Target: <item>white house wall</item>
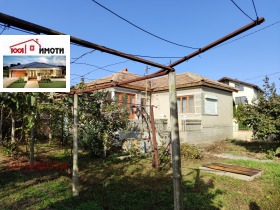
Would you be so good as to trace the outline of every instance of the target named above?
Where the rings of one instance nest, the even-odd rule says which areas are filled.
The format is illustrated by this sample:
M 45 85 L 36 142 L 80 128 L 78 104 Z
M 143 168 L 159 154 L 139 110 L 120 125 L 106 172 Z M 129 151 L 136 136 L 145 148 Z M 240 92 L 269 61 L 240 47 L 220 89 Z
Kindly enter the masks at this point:
M 194 95 L 195 113 L 178 114 L 179 122 L 180 140 L 184 143 L 196 144 L 205 143 L 210 143 L 226 138 L 231 138 L 233 134 L 232 124 L 233 110 L 232 97 L 232 93 L 230 92 L 207 87 L 190 88 L 183 90 L 177 90 L 177 96 Z M 168 119 L 168 130 L 170 130 L 170 118 L 169 97 L 169 93 L 165 91 L 166 92 L 157 92 L 152 94 L 152 104 L 158 107 L 154 109 L 155 119 Z M 205 114 L 204 112 L 205 108 L 204 105 L 205 95 L 213 96 L 212 97 L 217 99 L 217 114 L 213 115 Z M 182 119 L 194 120 L 201 120 L 201 130 L 197 131 L 182 131 Z
M 250 86 L 245 85 L 241 84 L 244 86 L 244 90 L 243 91 L 233 92 L 233 99 L 235 100 L 236 97 L 239 97 L 246 96 L 249 104 L 251 104 L 253 99 L 256 99 L 258 95 L 257 96 L 257 92 L 255 88 Z M 229 85 L 233 87 L 235 87 L 235 83 L 231 81 L 229 81 Z
M 169 96 L 169 92 L 167 91 L 161 92 L 157 92 L 152 94 L 152 104 L 156 106 L 154 109 L 154 113 L 155 119 L 168 119 L 168 124 L 167 126 L 170 131 L 170 115 Z M 180 113 L 178 114 L 179 122 L 179 128 L 181 131 L 181 120 L 184 119 L 201 119 L 201 99 L 200 101 L 201 95 L 201 89 L 199 88 L 191 88 L 193 89 L 177 90 L 177 96 L 179 96 L 194 95 L 195 109 L 195 113 L 187 113 L 182 114 Z

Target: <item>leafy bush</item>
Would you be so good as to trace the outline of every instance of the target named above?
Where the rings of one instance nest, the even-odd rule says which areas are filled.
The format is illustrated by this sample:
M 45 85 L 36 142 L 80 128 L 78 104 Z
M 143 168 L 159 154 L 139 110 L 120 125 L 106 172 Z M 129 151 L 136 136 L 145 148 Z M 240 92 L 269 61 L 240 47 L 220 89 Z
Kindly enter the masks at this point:
M 117 103 L 113 103 L 102 99 L 106 99 L 106 92 L 96 92 L 89 98 L 80 98 L 80 104 L 79 115 L 80 129 L 82 133 L 80 142 L 83 149 L 88 152 L 95 157 L 106 156 L 113 152 L 118 145 L 115 143 L 119 141 L 117 133 L 115 132 L 125 129 L 127 125 L 128 121 L 128 116 L 127 106 L 121 105 Z
M 248 102 L 242 106 L 238 106 L 237 117 L 238 121 L 243 123 L 244 125 L 248 125 L 253 131 L 255 137 L 261 140 L 269 140 L 280 141 L 280 96 L 276 92 L 276 88 L 274 83 L 270 84 L 269 82 L 269 78 L 265 77 L 264 81 L 264 85 L 263 92 L 260 93 L 258 99 L 253 101 L 252 104 L 248 104 Z
M 41 81 L 38 82 L 43 83 L 47 83 L 51 82 L 51 79 L 49 78 L 41 78 Z
M 267 153 L 266 157 L 269 159 L 271 159 L 271 160 L 275 158 L 276 152 L 273 150 L 268 150 Z
M 203 156 L 201 151 L 195 146 L 190 145 L 186 144 L 181 144 L 181 157 L 187 159 L 201 159 Z
M 23 77 L 21 77 L 15 82 L 20 83 L 24 83 L 25 82 Z

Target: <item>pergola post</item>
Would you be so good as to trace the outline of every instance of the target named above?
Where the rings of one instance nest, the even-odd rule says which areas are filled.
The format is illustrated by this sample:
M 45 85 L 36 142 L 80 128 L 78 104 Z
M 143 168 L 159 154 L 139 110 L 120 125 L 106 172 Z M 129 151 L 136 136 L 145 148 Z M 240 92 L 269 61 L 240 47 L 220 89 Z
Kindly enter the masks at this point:
M 173 72 L 169 72 L 168 76 L 169 78 L 169 92 L 170 114 L 170 120 L 171 134 L 172 156 L 173 181 L 174 205 L 174 210 L 183 210 L 182 187 L 181 162 L 180 149 L 179 127 L 178 120 L 177 96 L 176 89 L 176 75 L 174 71 Z

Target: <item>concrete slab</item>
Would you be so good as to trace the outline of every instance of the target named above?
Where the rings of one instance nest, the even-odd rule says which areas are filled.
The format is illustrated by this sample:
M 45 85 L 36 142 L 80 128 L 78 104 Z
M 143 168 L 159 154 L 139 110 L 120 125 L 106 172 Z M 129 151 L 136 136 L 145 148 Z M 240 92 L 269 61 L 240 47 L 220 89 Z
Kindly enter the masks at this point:
M 25 88 L 39 88 L 39 85 L 37 81 L 27 81 L 27 82 L 24 87 Z
M 214 174 L 227 176 L 238 179 L 247 181 L 251 181 L 257 177 L 261 176 L 262 175 L 262 171 L 261 171 L 258 173 L 252 176 L 250 176 L 239 174 L 234 173 L 230 172 L 223 171 L 209 168 L 202 166 L 198 168 L 200 169 L 199 170 L 206 172 L 212 173 Z
M 213 156 L 224 158 L 230 159 L 243 160 L 249 160 L 259 162 L 273 162 L 273 160 L 262 160 L 248 157 L 244 156 L 235 155 L 224 153 L 220 153 L 222 154 L 214 154 Z

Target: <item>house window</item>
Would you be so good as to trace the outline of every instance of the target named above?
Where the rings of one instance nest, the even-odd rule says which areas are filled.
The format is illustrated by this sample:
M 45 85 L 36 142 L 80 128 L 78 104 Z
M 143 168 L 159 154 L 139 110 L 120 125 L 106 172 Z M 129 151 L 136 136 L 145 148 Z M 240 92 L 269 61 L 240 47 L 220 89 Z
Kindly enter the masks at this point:
M 216 115 L 218 114 L 217 111 L 217 97 L 215 96 L 205 95 L 204 103 L 205 113 L 206 114 L 212 115 Z
M 192 113 L 196 112 L 194 110 L 194 96 L 192 95 L 188 96 L 183 96 L 177 97 L 177 101 L 178 113 Z
M 146 98 L 141 98 L 141 106 L 146 106 Z
M 235 84 L 235 88 L 236 88 L 240 91 L 244 91 L 244 86 L 240 84 Z
M 115 100 L 121 102 L 124 106 L 126 105 L 129 111 L 130 112 L 131 108 L 131 106 L 135 105 L 135 101 L 136 99 L 135 95 L 131 94 L 128 94 L 117 92 L 115 94 Z M 129 114 L 129 119 L 133 119 L 135 118 L 135 114 L 130 113 L 130 116 Z
M 30 51 L 34 51 L 35 47 L 34 45 L 30 45 Z
M 241 103 L 241 104 L 245 104 L 247 99 L 246 96 L 242 96 L 240 97 L 236 97 L 235 100 L 235 104 L 237 105 Z

